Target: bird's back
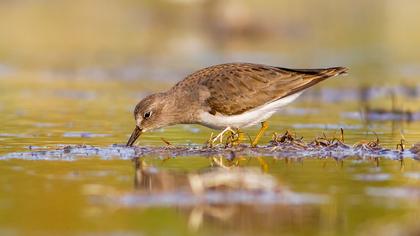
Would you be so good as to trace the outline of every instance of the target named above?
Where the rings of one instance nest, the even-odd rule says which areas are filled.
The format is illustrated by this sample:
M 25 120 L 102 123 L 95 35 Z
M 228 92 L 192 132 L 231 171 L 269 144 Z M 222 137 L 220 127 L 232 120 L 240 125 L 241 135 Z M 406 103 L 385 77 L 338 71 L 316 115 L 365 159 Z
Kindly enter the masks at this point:
M 321 69 L 291 69 L 258 64 L 246 63 L 230 63 L 217 65 L 202 69 L 188 76 L 183 80 L 176 84 L 173 89 L 183 88 L 207 90 L 208 95 L 205 99 L 211 113 L 219 113 L 225 115 L 234 115 L 243 113 L 266 103 L 280 99 L 302 91 L 330 77 L 338 75 L 346 72 L 348 68 L 340 67 L 336 67 Z

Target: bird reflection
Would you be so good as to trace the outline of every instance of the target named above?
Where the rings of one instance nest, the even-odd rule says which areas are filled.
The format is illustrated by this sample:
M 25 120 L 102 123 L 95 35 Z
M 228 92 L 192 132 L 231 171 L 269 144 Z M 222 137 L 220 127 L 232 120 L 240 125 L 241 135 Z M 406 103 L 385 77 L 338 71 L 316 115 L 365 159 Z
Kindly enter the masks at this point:
M 264 168 L 253 168 L 237 164 L 242 158 L 225 159 L 218 157 L 209 157 L 209 166 L 194 173 L 185 173 L 159 169 L 146 163 L 145 159 L 139 158 L 133 159 L 134 171 L 134 187 L 140 196 L 153 195 L 155 199 L 160 196 L 164 195 L 166 201 L 173 196 L 177 197 L 176 193 L 181 192 L 187 194 L 181 195 L 192 201 L 186 203 L 184 199 L 165 202 L 166 205 L 176 208 L 179 213 L 187 218 L 187 223 L 190 230 L 195 231 L 207 226 L 221 225 L 233 229 L 239 233 L 252 231 L 256 225 L 272 229 L 285 228 L 295 225 L 317 224 L 319 217 L 323 214 L 323 208 L 318 204 L 289 204 L 284 200 L 289 193 L 285 186 L 278 184 L 275 177 L 264 172 Z M 222 195 L 227 199 L 220 198 Z M 267 198 L 272 199 L 266 202 Z
M 155 193 L 172 191 L 176 191 L 176 188 L 179 184 L 180 186 L 188 180 L 185 175 L 160 170 L 153 166 L 147 164 L 143 158 L 133 158 L 134 168 L 134 188 L 137 190 L 150 193 Z

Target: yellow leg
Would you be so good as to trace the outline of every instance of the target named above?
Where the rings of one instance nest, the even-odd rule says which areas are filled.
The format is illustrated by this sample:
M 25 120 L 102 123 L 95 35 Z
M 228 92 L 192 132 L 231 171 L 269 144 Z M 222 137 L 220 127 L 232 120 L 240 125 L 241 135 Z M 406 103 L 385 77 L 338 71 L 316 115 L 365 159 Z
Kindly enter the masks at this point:
M 244 133 L 240 131 L 240 130 L 238 127 L 237 129 L 233 129 L 235 130 L 228 136 L 227 135 L 226 144 L 227 146 L 231 146 L 231 147 L 239 145 L 244 139 Z
M 264 133 L 265 131 L 269 126 L 267 122 L 265 121 L 263 122 L 261 122 L 261 127 L 257 134 L 255 138 L 252 142 L 251 146 L 255 148 L 258 143 L 258 142 Z
M 213 144 L 215 144 L 219 139 L 220 144 L 224 143 L 223 142 L 223 137 L 225 133 L 229 131 L 230 132 L 234 133 L 235 131 L 230 127 L 228 127 L 225 129 L 215 137 L 213 138 L 212 143 Z

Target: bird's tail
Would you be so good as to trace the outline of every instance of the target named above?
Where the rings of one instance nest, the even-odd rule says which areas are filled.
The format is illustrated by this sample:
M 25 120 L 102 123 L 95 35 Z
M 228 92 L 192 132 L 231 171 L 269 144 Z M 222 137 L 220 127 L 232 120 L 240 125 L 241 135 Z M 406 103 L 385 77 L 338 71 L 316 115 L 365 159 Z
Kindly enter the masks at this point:
M 302 91 L 318 83 L 331 77 L 343 74 L 346 74 L 348 70 L 346 67 L 330 67 L 332 68 L 314 69 L 295 69 L 279 68 L 281 69 L 296 73 L 303 75 L 303 78 L 299 80 L 295 81 L 296 83 L 294 87 L 292 87 L 288 94 L 286 96 Z
M 280 68 L 278 69 L 286 70 L 291 72 L 295 72 L 305 74 L 311 76 L 317 76 L 321 77 L 326 78 L 339 75 L 342 74 L 347 74 L 348 70 L 348 68 L 344 67 L 330 67 L 332 68 L 313 69 L 294 69 Z
M 321 70 L 319 74 L 321 75 L 325 75 L 326 77 L 330 77 L 345 74 L 347 74 L 348 70 L 348 68 L 344 67 L 331 67 L 333 68 L 321 69 Z

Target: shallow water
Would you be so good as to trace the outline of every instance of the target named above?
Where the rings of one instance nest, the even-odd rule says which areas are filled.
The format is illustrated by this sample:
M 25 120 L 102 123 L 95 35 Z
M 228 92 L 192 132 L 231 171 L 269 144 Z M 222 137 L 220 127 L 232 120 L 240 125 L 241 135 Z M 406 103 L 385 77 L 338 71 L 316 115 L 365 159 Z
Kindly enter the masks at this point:
M 419 162 L 411 157 L 401 159 L 348 157 L 342 160 L 327 157 L 319 158 L 313 156 L 305 157 L 305 152 L 288 157 L 274 155 L 236 157 L 236 164 L 225 157 L 221 160 L 225 166 L 234 165 L 227 171 L 252 169 L 253 177 L 262 183 L 272 184 L 274 188 L 253 190 L 227 187 L 211 188 L 199 194 L 193 191 L 189 177 L 216 171 L 214 160 L 218 155 L 190 155 L 173 157 L 168 154 L 158 154 L 141 157 L 148 169 L 143 171 L 132 161 L 133 153 L 117 147 L 126 142 L 133 125 L 131 110 L 140 91 L 146 90 L 141 83 L 123 82 L 116 88 L 112 82 L 86 83 L 75 81 L 50 81 L 43 83 L 43 79 L 38 79 L 39 87 L 31 80 L 18 78 L 1 80 L 2 88 L 14 88 L 2 90 L 1 121 L 4 125 L 1 131 L 0 170 L 2 177 L 0 181 L 1 234 L 75 235 L 109 234 L 113 235 L 162 234 L 223 234 L 266 235 L 276 233 L 311 234 L 368 233 L 392 222 L 392 230 L 405 233 L 410 230 L 418 232 L 414 217 L 419 210 Z M 339 128 L 344 128 L 345 143 L 352 144 L 364 140 L 376 140 L 375 132 L 384 148 L 394 149 L 403 134 L 408 148 L 418 140 L 420 129 L 419 121 L 377 120 L 364 120 L 348 113 L 360 115 L 355 101 L 349 100 L 331 103 L 327 101 L 315 102 L 324 89 L 319 87 L 304 95 L 301 99 L 270 120 L 271 127 L 261 142 L 266 144 L 274 131 L 282 133 L 289 128 L 308 142 L 325 132 L 328 137 L 340 136 Z M 179 125 L 144 135 L 138 144 L 159 148 L 166 146 L 161 137 L 176 145 L 198 147 L 203 145 L 212 131 L 199 126 Z M 98 149 L 92 152 L 82 147 L 77 155 L 70 151 L 66 154 L 66 145 L 92 145 Z M 58 150 L 64 150 L 60 155 L 45 154 L 44 150 Z M 81 96 L 97 86 L 92 96 Z M 258 128 L 246 130 L 252 137 Z M 32 87 L 29 91 L 21 83 Z
M 1 2 L 2 26 L 14 25 L 0 40 L 0 208 L 0 235 L 276 235 L 280 234 L 301 235 L 418 235 L 420 231 L 417 221 L 420 210 L 420 167 L 418 151 L 408 149 L 420 140 L 420 97 L 418 43 L 417 11 L 408 11 L 420 7 L 381 1 L 337 3 L 332 10 L 330 1 L 318 1 L 316 7 L 321 13 L 316 15 L 307 1 L 286 5 L 291 11 L 283 11 L 286 1 L 277 1 L 265 6 L 250 1 L 237 11 L 234 5 L 230 6 L 242 21 L 218 16 L 218 5 L 171 1 L 160 3 L 107 1 L 109 6 L 100 1 L 74 1 L 70 3 L 56 1 L 25 4 Z M 350 147 L 345 153 L 335 150 L 284 152 L 280 148 L 273 151 L 232 151 L 198 152 L 213 131 L 197 125 L 179 125 L 144 134 L 137 144 L 151 151 L 141 155 L 131 148 L 122 147 L 134 127 L 132 111 L 137 101 L 150 93 L 166 89 L 187 74 L 202 67 L 229 61 L 246 61 L 295 67 L 350 66 L 349 76 L 326 81 L 304 93 L 302 97 L 269 120 L 270 127 L 260 143 L 263 148 L 270 142 L 273 132 L 280 134 L 290 130 L 307 143 L 316 137 L 341 138 L 340 127 L 344 129 L 344 142 Z M 351 145 L 378 139 L 382 149 L 376 153 L 355 152 Z M 161 138 L 186 151 L 174 152 Z M 243 130 L 253 138 L 259 127 Z M 405 152 L 396 149 L 402 138 Z M 260 15 L 255 19 L 246 17 L 255 12 Z M 214 12 L 206 15 L 204 10 L 213 7 Z M 203 14 L 212 19 L 201 18 Z

